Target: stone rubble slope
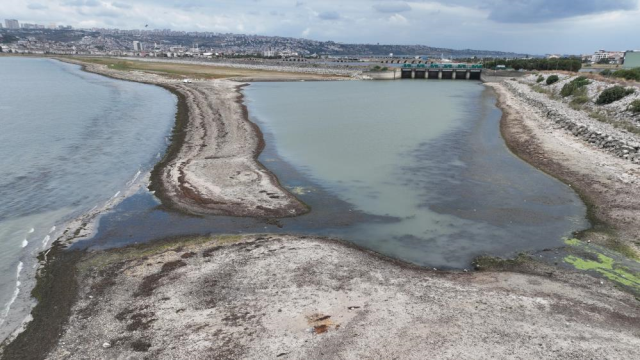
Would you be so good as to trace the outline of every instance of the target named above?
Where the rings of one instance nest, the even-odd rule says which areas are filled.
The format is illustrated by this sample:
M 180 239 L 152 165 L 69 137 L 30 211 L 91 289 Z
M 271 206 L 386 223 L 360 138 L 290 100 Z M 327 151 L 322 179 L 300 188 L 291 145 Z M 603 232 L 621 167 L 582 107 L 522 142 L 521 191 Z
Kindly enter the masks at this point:
M 602 91 L 620 84 L 596 80 L 589 78 L 590 84 L 586 85 L 587 92 L 590 102 L 583 105 L 584 109 L 590 111 L 604 111 L 611 119 L 619 121 L 626 121 L 636 124 L 640 130 L 640 114 L 634 114 L 628 110 L 630 104 L 634 101 L 640 99 L 640 88 L 636 86 L 623 86 L 623 87 L 636 89 L 634 93 L 610 104 L 602 105 L 596 105 L 595 103 Z M 563 74 L 556 74 L 561 80 L 548 86 L 544 81 L 540 83 L 536 83 L 538 75 L 531 74 L 520 79 L 527 84 L 537 84 L 554 92 L 559 95 L 564 85 L 583 75 L 570 76 Z M 574 97 L 570 96 L 562 99 L 562 102 L 569 104 Z M 545 79 L 550 75 L 544 73 Z
M 640 164 L 640 136 L 618 129 L 609 124 L 597 121 L 589 116 L 587 112 L 572 109 L 569 105 L 562 102 L 550 99 L 547 95 L 533 91 L 528 84 L 512 80 L 505 80 L 504 84 L 508 90 L 524 102 L 529 108 L 528 110 L 542 117 L 551 121 L 579 138 L 619 157 Z M 571 77 L 565 77 L 563 83 L 570 81 Z

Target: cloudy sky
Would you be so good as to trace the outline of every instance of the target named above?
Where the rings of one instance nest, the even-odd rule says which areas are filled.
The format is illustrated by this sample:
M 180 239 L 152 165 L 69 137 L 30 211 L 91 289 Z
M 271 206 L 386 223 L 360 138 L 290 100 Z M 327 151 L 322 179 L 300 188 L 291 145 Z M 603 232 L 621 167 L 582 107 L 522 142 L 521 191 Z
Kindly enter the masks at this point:
M 68 24 L 77 27 L 109 27 L 125 29 L 142 28 L 147 24 L 152 28 L 169 28 L 177 30 L 211 31 L 286 36 L 354 43 L 419 44 L 460 49 L 466 48 L 511 51 L 537 54 L 554 53 L 575 54 L 592 52 L 598 49 L 618 50 L 640 49 L 640 0 L 417 0 L 413 1 L 383 0 L 121 0 L 0 0 L 0 18 L 15 18 L 23 22 Z

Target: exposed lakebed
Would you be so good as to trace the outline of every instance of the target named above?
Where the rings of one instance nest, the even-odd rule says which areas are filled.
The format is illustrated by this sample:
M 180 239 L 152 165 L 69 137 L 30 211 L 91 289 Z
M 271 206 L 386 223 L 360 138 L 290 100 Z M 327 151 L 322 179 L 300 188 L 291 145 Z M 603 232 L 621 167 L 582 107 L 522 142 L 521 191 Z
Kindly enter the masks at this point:
M 271 221 L 217 216 L 194 217 L 166 210 L 152 195 L 145 191 L 127 199 L 101 220 L 98 235 L 92 240 L 79 243 L 75 247 L 106 248 L 173 236 L 218 233 L 291 233 L 321 235 L 341 238 L 379 252 L 424 266 L 443 268 L 467 268 L 474 257 L 483 254 L 510 256 L 520 252 L 563 246 L 562 238 L 587 227 L 586 208 L 571 188 L 525 163 L 509 152 L 499 133 L 500 112 L 496 107 L 494 94 L 479 83 L 463 81 L 396 81 L 392 82 L 333 82 L 255 83 L 243 90 L 250 117 L 263 130 L 267 146 L 258 160 L 278 176 L 281 183 L 313 209 L 308 215 Z

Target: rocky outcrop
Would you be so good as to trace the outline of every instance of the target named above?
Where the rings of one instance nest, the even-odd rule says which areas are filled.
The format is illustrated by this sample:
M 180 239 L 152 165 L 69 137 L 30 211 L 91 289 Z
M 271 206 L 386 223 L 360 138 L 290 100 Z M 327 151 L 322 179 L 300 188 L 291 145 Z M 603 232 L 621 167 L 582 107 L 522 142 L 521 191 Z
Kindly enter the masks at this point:
M 511 80 L 503 82 L 507 89 L 525 103 L 530 106 L 530 110 L 547 119 L 579 138 L 619 157 L 635 163 L 640 163 L 640 138 L 636 135 L 617 129 L 611 125 L 590 118 L 588 114 L 582 111 L 574 110 L 564 103 L 550 99 L 546 95 L 532 91 L 528 85 Z

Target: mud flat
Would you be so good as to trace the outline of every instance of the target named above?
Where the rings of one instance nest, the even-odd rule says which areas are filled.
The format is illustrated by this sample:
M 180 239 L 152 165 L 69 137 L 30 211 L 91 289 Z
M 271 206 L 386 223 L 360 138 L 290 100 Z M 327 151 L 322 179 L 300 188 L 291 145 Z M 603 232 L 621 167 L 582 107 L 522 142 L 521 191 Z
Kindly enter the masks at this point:
M 594 227 L 581 235 L 581 239 L 613 248 L 632 258 L 640 259 L 640 175 L 640 166 L 632 156 L 621 156 L 616 147 L 598 146 L 598 142 L 590 141 L 590 136 L 581 135 L 591 127 L 596 131 L 609 137 L 618 136 L 623 147 L 627 142 L 640 142 L 640 136 L 619 130 L 608 124 L 598 122 L 589 118 L 585 112 L 573 110 L 568 105 L 531 90 L 528 86 L 512 80 L 487 84 L 496 90 L 499 98 L 499 106 L 503 111 L 501 129 L 506 142 L 515 153 L 526 161 L 544 171 L 572 185 L 581 195 L 589 207 L 589 215 Z M 577 125 L 568 127 L 566 117 Z M 557 113 L 566 114 L 558 121 Z
M 160 85 L 177 94 L 180 102 L 177 122 L 173 137 L 173 142 L 165 158 L 156 166 L 151 177 L 151 187 L 164 204 L 187 213 L 198 215 L 212 214 L 217 215 L 261 217 L 268 218 L 294 216 L 306 213 L 308 208 L 280 186 L 276 178 L 256 160 L 265 143 L 259 128 L 249 121 L 246 109 L 242 103 L 240 89 L 243 83 L 227 80 L 216 80 L 185 82 L 159 75 L 138 71 L 120 71 L 111 69 L 104 65 L 85 63 L 64 59 L 84 66 L 88 71 L 120 79 Z
M 408 265 L 329 239 L 286 236 L 249 235 L 243 236 L 189 239 L 88 254 L 77 264 L 78 294 L 68 323 L 46 359 L 122 358 L 194 359 L 335 358 L 351 359 L 370 358 L 435 358 L 568 358 L 608 358 L 631 359 L 640 357 L 639 314 L 637 300 L 607 284 L 593 287 L 593 278 L 585 275 L 554 273 L 553 277 L 499 272 L 442 273 Z M 36 356 L 37 349 L 26 347 L 20 351 L 9 349 L 12 356 Z

